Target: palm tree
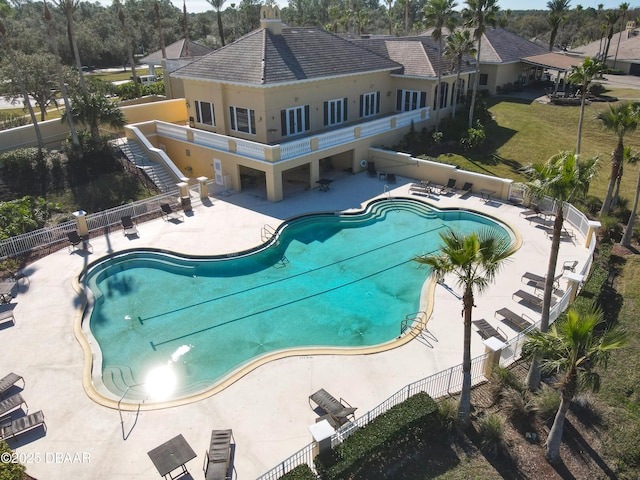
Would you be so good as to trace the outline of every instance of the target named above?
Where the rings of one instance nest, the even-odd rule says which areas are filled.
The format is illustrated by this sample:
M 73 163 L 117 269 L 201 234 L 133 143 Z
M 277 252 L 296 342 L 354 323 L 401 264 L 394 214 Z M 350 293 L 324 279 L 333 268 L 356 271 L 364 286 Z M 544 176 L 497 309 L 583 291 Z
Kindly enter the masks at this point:
M 625 2 L 620 4 L 619 9 L 622 14 L 621 27 L 618 38 L 617 46 L 613 64 L 613 68 L 615 69 L 618 53 L 620 42 L 622 37 L 622 33 L 626 27 L 625 23 L 626 17 L 626 13 L 629 8 L 629 4 Z
M 443 91 L 441 82 L 443 65 L 442 60 L 443 27 L 446 27 L 450 32 L 454 29 L 457 22 L 453 10 L 457 4 L 454 0 L 429 0 L 423 9 L 424 17 L 424 22 L 427 27 L 434 27 L 431 36 L 438 44 L 438 77 L 436 91 L 436 102 L 435 100 L 436 114 L 435 123 L 436 132 L 439 131 L 439 114 L 442 96 L 447 94 Z
M 65 15 L 67 22 L 67 32 L 71 50 L 74 58 L 79 77 L 81 89 L 84 95 L 88 95 L 88 89 L 85 80 L 74 31 L 73 16 L 73 12 L 78 6 L 80 0 L 53 0 L 55 4 Z
M 48 8 L 46 1 L 43 2 L 44 10 L 44 17 L 47 23 L 47 28 L 52 49 L 55 57 L 56 67 L 60 91 L 61 92 L 66 110 L 70 109 L 69 97 L 67 92 L 60 58 L 55 30 L 53 27 L 51 14 Z M 72 145 L 76 147 L 80 145 L 75 124 L 70 116 L 67 119 L 72 139 Z
M 549 51 L 552 51 L 560 24 L 566 20 L 566 13 L 569 9 L 570 0 L 548 0 L 547 6 L 550 10 L 547 21 L 551 28 L 549 48 Z
M 35 112 L 32 106 L 24 81 L 21 70 L 20 69 L 14 52 L 9 42 L 6 29 L 3 21 L 0 18 L 0 38 L 4 45 L 4 49 L 8 56 L 14 70 L 15 76 L 17 80 L 19 88 L 22 94 L 25 107 L 28 109 L 34 128 L 38 145 L 39 153 L 39 158 L 42 159 L 43 151 L 45 147 L 43 139 L 36 116 Z
M 166 59 L 166 49 L 165 45 L 163 32 L 162 28 L 162 24 L 159 11 L 159 5 L 158 0 L 155 0 L 154 8 L 159 35 L 159 39 L 161 48 L 162 55 L 162 59 Z
M 90 128 L 92 140 L 99 142 L 100 138 L 99 128 L 101 124 L 105 124 L 115 129 L 121 129 L 126 123 L 125 116 L 118 106 L 103 95 L 99 93 L 91 93 L 87 96 L 82 96 L 78 95 L 73 98 L 70 109 L 65 111 L 62 116 L 62 121 L 66 121 L 68 115 L 71 115 L 74 122 L 82 123 Z
M 624 146 L 624 138 L 626 134 L 631 133 L 636 130 L 640 121 L 640 116 L 638 113 L 640 103 L 633 103 L 627 102 L 614 106 L 610 105 L 608 110 L 600 112 L 597 117 L 602 128 L 615 134 L 617 138 L 617 144 L 611 156 L 611 170 L 607 192 L 600 212 L 600 216 L 609 214 L 611 207 L 613 191 L 620 169 L 623 158 Z
M 460 82 L 460 74 L 462 67 L 462 63 L 465 56 L 475 57 L 477 52 L 474 45 L 470 30 L 458 30 L 447 37 L 444 53 L 445 56 L 451 59 L 452 65 L 455 69 L 457 74 L 455 83 L 453 89 L 453 96 L 452 117 L 455 118 L 457 103 L 457 99 L 459 95 L 458 90 Z
M 639 170 L 637 180 L 636 189 L 632 211 L 621 240 L 621 246 L 630 247 L 635 222 L 636 218 L 638 205 L 640 198 L 640 172 Z M 632 151 L 630 147 L 625 147 L 624 157 L 627 162 L 633 164 L 637 164 L 640 160 L 640 153 Z
M 184 46 L 185 44 L 185 53 L 186 57 L 190 57 L 190 45 L 189 34 L 188 17 L 186 5 L 186 0 L 183 0 L 183 25 L 185 41 Z
M 477 49 L 476 70 L 472 94 L 469 116 L 468 128 L 472 128 L 475 103 L 479 82 L 480 72 L 481 41 L 487 25 L 495 27 L 497 21 L 496 15 L 499 10 L 499 6 L 497 4 L 497 0 L 466 0 L 467 7 L 463 11 L 463 18 L 465 22 L 465 26 L 474 28 L 473 35 L 477 42 Z
M 608 55 L 611 40 L 613 35 L 614 27 L 619 17 L 619 13 L 616 11 L 610 11 L 605 14 L 605 20 L 609 29 L 607 36 L 607 40 L 604 52 L 603 58 L 603 62 L 607 63 L 606 62 Z
M 540 324 L 540 331 L 546 332 L 549 327 L 551 300 L 562 231 L 564 222 L 564 203 L 584 198 L 588 191 L 590 182 L 597 172 L 597 157 L 579 161 L 577 156 L 571 152 L 562 151 L 551 157 L 545 164 L 536 164 L 525 168 L 525 173 L 529 175 L 530 181 L 525 185 L 534 198 L 541 198 L 545 196 L 552 197 L 556 203 L 556 208 L 550 254 L 545 282 Z M 538 389 L 540 381 L 540 366 L 538 360 L 533 358 L 527 378 L 528 387 L 532 390 Z
M 586 57 L 581 65 L 573 65 L 572 70 L 568 76 L 568 80 L 573 83 L 581 85 L 581 104 L 578 127 L 578 133 L 576 149 L 576 156 L 580 155 L 582 129 L 583 128 L 584 114 L 586 99 L 589 84 L 594 77 L 596 77 L 601 70 L 601 64 L 594 58 Z
M 554 463 L 560 461 L 560 448 L 565 418 L 571 402 L 579 392 L 586 390 L 598 391 L 600 386 L 600 378 L 595 369 L 599 367 L 606 367 L 611 352 L 625 345 L 627 339 L 625 331 L 615 329 L 602 332 L 599 327 L 602 322 L 602 313 L 593 307 L 583 314 L 569 308 L 566 319 L 553 325 L 548 332 L 535 331 L 531 333 L 523 346 L 523 353 L 525 357 L 537 356 L 542 358 L 542 364 L 545 371 L 559 375 L 557 385 L 561 395 L 560 404 L 546 442 L 546 457 L 549 462 Z
M 223 27 L 221 16 L 221 11 L 222 7 L 226 0 L 208 0 L 206 1 L 212 5 L 216 12 L 217 22 L 219 34 L 221 41 L 221 45 L 225 47 L 225 43 Z
M 113 0 L 117 8 L 117 16 L 123 30 L 124 40 L 127 47 L 129 63 L 130 63 L 136 98 L 140 95 L 140 85 L 138 81 L 137 73 L 136 69 L 134 56 L 126 22 L 126 18 L 119 0 Z M 94 140 L 97 140 L 98 138 L 94 136 Z
M 393 24 L 391 10 L 393 2 L 393 0 L 385 0 L 388 6 L 387 12 L 388 20 L 388 24 L 389 36 L 393 35 Z
M 452 274 L 456 277 L 457 283 L 464 291 L 462 299 L 464 320 L 463 381 L 459 407 L 459 417 L 463 425 L 468 424 L 470 412 L 471 374 L 471 328 L 472 310 L 474 306 L 474 292 L 480 294 L 485 291 L 494 280 L 497 274 L 508 258 L 516 251 L 509 237 L 501 235 L 490 229 L 485 229 L 477 232 L 462 234 L 449 230 L 439 235 L 442 241 L 439 254 L 418 256 L 413 258 L 417 262 L 431 267 L 431 274 L 439 281 L 447 274 Z

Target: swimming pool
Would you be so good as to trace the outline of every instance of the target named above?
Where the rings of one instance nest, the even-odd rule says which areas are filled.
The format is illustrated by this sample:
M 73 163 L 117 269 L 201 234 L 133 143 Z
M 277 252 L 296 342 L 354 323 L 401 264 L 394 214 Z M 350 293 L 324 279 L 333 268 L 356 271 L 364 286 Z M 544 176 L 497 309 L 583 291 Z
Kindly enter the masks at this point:
M 169 399 L 183 398 L 211 389 L 241 369 L 274 352 L 286 351 L 297 354 L 303 349 L 322 347 L 352 350 L 391 342 L 399 336 L 402 319 L 420 310 L 420 296 L 428 271 L 411 260 L 415 255 L 436 252 L 439 246 L 439 233 L 448 227 L 466 233 L 482 227 L 493 228 L 508 236 L 508 230 L 494 221 L 468 211 L 438 211 L 421 202 L 407 199 L 373 201 L 361 212 L 315 214 L 294 218 L 284 223 L 267 243 L 252 251 L 222 257 L 192 258 L 150 249 L 124 252 L 107 257 L 91 265 L 83 279 L 94 299 L 88 324 L 94 350 L 94 382 L 99 380 L 118 399 L 131 386 L 126 398 L 147 398 L 137 386 L 159 384 L 172 386 Z

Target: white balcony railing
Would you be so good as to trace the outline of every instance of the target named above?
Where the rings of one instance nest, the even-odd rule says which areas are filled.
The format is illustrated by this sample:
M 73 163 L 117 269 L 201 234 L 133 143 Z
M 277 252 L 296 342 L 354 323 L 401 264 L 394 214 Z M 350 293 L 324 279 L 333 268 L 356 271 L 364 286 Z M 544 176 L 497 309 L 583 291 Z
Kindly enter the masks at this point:
M 414 123 L 425 121 L 429 119 L 429 107 L 423 109 L 400 113 L 357 124 L 294 140 L 275 145 L 269 145 L 229 136 L 160 121 L 156 121 L 156 134 L 163 137 L 189 142 L 190 135 L 193 144 L 231 153 L 236 153 L 245 157 L 263 161 L 289 160 L 310 153 L 315 150 L 322 150 L 345 144 L 349 142 L 402 128 Z M 313 148 L 314 140 L 317 140 L 317 148 Z

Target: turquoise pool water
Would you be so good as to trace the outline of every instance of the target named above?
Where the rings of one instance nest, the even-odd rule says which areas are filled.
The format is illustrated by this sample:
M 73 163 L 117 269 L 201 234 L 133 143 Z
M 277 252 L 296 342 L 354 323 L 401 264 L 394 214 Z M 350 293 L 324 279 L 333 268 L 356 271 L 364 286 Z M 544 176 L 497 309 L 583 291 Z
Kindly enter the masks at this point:
M 465 211 L 437 211 L 420 202 L 402 199 L 373 202 L 365 211 L 354 214 L 321 214 L 299 217 L 286 222 L 269 246 L 251 252 L 220 258 L 187 258 L 164 252 L 145 250 L 128 252 L 110 257 L 90 267 L 84 279 L 96 299 L 90 317 L 90 329 L 101 349 L 103 382 L 118 397 L 129 385 L 151 382 L 150 375 L 161 382 L 175 383 L 170 398 L 180 398 L 208 389 L 240 367 L 261 356 L 279 350 L 303 347 L 360 347 L 381 344 L 397 338 L 404 317 L 420 310 L 420 293 L 429 270 L 412 261 L 414 255 L 437 252 L 439 244 L 439 233 L 448 227 L 464 233 L 491 226 L 508 236 L 507 230 L 487 218 Z

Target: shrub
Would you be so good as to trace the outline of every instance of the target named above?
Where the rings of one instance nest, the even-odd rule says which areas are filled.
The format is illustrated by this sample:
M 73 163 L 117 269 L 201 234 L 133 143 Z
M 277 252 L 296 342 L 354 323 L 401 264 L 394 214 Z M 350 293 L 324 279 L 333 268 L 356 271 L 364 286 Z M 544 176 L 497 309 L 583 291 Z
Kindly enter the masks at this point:
M 621 238 L 623 230 L 623 227 L 618 218 L 613 216 L 600 216 L 601 227 L 599 230 L 599 234 L 602 241 L 608 241 L 619 242 Z
M 443 400 L 438 403 L 438 413 L 440 420 L 442 426 L 445 431 L 450 432 L 454 430 L 457 427 L 459 418 L 458 413 L 458 403 L 453 399 L 450 398 Z
M 5 130 L 25 125 L 30 123 L 30 119 L 26 116 L 13 113 L 1 112 L 0 110 L 0 130 Z
M 481 446 L 482 450 L 495 455 L 504 442 L 504 423 L 501 417 L 496 414 L 489 414 L 481 418 L 478 423 L 478 432 L 481 437 Z
M 307 464 L 303 464 L 298 466 L 286 474 L 280 477 L 280 480 L 317 480 L 318 478 Z
M 22 480 L 26 469 L 23 465 L 19 463 L 15 463 L 8 461 L 0 461 L 0 479 L 5 480 Z M 8 454 L 10 459 L 13 454 L 13 452 L 9 447 L 7 443 L 3 441 L 0 441 L 0 454 L 3 458 Z
M 602 200 L 598 197 L 593 195 L 589 195 L 584 199 L 583 203 L 586 208 L 586 212 L 592 216 L 597 216 L 602 206 Z
M 556 414 L 560 404 L 560 393 L 543 383 L 541 389 L 536 392 L 533 399 L 534 410 L 540 419 L 544 422 L 548 424 L 552 422 Z
M 501 399 L 505 389 L 510 388 L 518 390 L 522 390 L 522 385 L 514 373 L 508 368 L 497 365 L 492 372 L 489 381 L 489 389 L 493 402 L 496 403 Z
M 589 85 L 588 90 L 588 92 L 593 95 L 596 96 L 600 96 L 604 94 L 606 90 L 606 89 L 603 85 L 603 84 L 597 82 L 593 82 Z
M 483 127 L 478 123 L 476 128 L 470 128 L 467 132 L 467 136 L 460 139 L 460 142 L 464 149 L 467 151 L 480 147 L 484 143 L 486 139 L 486 134 Z
M 529 395 L 526 390 L 519 390 L 512 388 L 506 388 L 502 395 L 503 401 L 503 407 L 502 409 L 509 420 L 513 421 L 529 417 L 534 411 L 534 406 L 529 397 Z

